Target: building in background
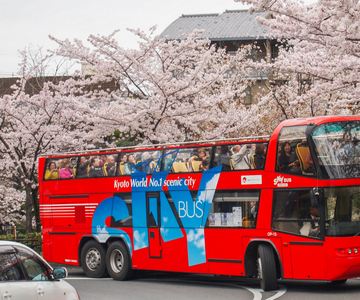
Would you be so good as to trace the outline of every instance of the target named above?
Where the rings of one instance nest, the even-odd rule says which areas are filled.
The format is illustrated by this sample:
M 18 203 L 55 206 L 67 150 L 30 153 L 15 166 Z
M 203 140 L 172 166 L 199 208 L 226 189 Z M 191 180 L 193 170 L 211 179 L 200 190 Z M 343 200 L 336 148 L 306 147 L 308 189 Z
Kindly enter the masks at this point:
M 278 54 L 277 41 L 269 37 L 270 32 L 269 28 L 259 24 L 255 19 L 259 16 L 267 19 L 273 18 L 272 14 L 265 12 L 258 12 L 250 14 L 249 10 L 228 10 L 221 14 L 211 14 L 183 15 L 170 24 L 160 35 L 167 40 L 179 40 L 193 31 L 197 29 L 204 30 L 200 38 L 206 38 L 210 40 L 212 44 L 216 44 L 217 47 L 226 48 L 229 54 L 234 53 L 241 47 L 247 45 L 257 45 L 253 48 L 251 56 L 254 61 L 265 60 L 270 63 Z M 255 95 L 261 92 L 261 88 L 268 79 L 270 75 L 254 70 L 248 81 L 256 82 L 248 88 L 244 101 L 245 105 L 251 105 L 255 99 Z

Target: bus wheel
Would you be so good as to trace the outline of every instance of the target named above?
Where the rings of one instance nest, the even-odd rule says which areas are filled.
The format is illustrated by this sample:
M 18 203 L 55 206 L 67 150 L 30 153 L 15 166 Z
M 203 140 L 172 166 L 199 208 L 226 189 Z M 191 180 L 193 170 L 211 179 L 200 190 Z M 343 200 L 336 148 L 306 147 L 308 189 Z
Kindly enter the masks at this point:
M 89 240 L 84 246 L 81 252 L 81 264 L 84 272 L 88 277 L 97 278 L 104 277 L 107 275 L 106 264 L 105 260 L 106 254 L 105 250 L 102 245 L 97 242 L 93 240 Z
M 261 288 L 265 291 L 277 290 L 277 277 L 275 260 L 274 253 L 272 247 L 268 244 L 260 244 L 258 247 L 258 258 L 257 262 L 258 272 L 258 277 L 260 281 Z
M 133 271 L 131 267 L 130 256 L 128 251 L 126 247 L 123 242 L 118 241 L 114 241 L 109 247 L 106 254 L 106 263 L 109 274 L 114 280 L 128 280 L 131 276 Z

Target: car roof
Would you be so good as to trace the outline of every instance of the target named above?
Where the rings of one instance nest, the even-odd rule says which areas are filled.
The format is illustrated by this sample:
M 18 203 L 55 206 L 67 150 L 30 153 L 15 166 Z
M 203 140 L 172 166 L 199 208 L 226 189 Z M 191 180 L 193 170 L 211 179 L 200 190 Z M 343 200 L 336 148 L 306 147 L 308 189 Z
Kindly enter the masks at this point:
M 22 246 L 33 251 L 32 249 L 25 245 L 21 243 L 13 241 L 1 240 L 0 241 L 0 246 Z
M 13 241 L 1 240 L 0 241 L 0 247 L 3 246 L 14 246 L 21 247 L 25 248 L 33 253 L 37 256 L 44 262 L 52 269 L 51 265 L 44 259 L 35 251 L 26 245 L 18 242 Z

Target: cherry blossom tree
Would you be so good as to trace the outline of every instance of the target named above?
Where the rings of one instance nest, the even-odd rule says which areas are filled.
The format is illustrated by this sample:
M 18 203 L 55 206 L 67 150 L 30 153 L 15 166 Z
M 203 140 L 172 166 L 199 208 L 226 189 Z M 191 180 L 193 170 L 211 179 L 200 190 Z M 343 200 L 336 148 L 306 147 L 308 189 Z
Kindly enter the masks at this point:
M 272 114 L 278 115 L 281 119 L 295 117 L 300 117 L 331 114 L 359 114 L 360 88 L 359 84 L 360 48 L 360 4 L 358 0 L 320 0 L 307 4 L 299 0 L 234 0 L 247 4 L 252 4 L 252 11 L 269 11 L 274 15 L 273 19 L 258 18 L 257 20 L 271 29 L 272 36 L 282 42 L 286 41 L 287 46 L 280 49 L 279 56 L 273 63 L 268 65 L 262 64 L 263 68 L 272 69 L 274 73 L 266 94 L 259 103 L 259 108 L 268 106 Z
M 96 112 L 97 108 L 89 107 L 89 103 L 82 100 L 82 96 L 78 94 L 80 89 L 75 79 L 71 78 L 65 82 L 54 84 L 50 82 L 44 82 L 42 87 L 38 89 L 32 95 L 25 93 L 27 83 L 32 77 L 32 69 L 28 69 L 24 60 L 22 72 L 23 76 L 13 88 L 13 93 L 0 97 L 0 172 L 2 179 L 0 183 L 0 191 L 5 191 L 0 197 L 2 208 L 9 207 L 9 201 L 13 199 L 13 210 L 19 208 L 20 203 L 25 203 L 25 211 L 27 231 L 31 233 L 34 214 L 39 230 L 37 158 L 44 153 L 84 149 L 94 147 L 94 144 L 104 142 L 104 137 L 111 133 L 103 127 L 98 127 L 94 125 L 97 121 Z M 2 222 L 11 222 L 18 221 L 17 217 L 10 218 L 8 213 L 7 218 L 2 218 Z
M 26 207 L 26 221 L 28 233 L 32 228 L 32 221 L 35 214 L 37 228 L 39 224 L 37 159 L 42 154 L 111 146 L 104 140 L 116 131 L 136 138 L 139 143 L 159 143 L 201 138 L 212 139 L 250 133 L 256 125 L 253 118 L 257 107 L 247 108 L 243 103 L 244 91 L 250 82 L 240 80 L 252 70 L 247 62 L 248 48 L 240 49 L 235 56 L 227 55 L 225 49 L 217 49 L 207 40 L 197 39 L 201 32 L 196 32 L 180 41 L 166 41 L 139 31 L 133 31 L 139 38 L 139 49 L 123 49 L 115 39 L 115 32 L 109 36 L 90 36 L 91 48 L 85 47 L 81 41 L 73 42 L 56 40 L 60 46 L 56 54 L 66 59 L 77 59 L 92 76 L 83 76 L 78 73 L 66 80 L 55 83 L 51 81 L 42 81 L 41 86 L 32 93 L 27 93 L 26 87 L 30 79 L 36 74 L 36 66 L 27 63 L 25 54 L 21 72 L 22 76 L 13 88 L 13 93 L 0 97 L 0 171 L 5 178 L 8 186 L 22 193 Z M 116 84 L 116 89 L 107 89 L 103 87 L 110 82 Z M 14 197 L 14 201 L 20 202 L 20 198 Z M 6 188 L 2 182 L 0 188 Z
M 117 31 L 108 36 L 89 36 L 90 47 L 86 47 L 82 42 L 77 40 L 73 43 L 67 40 L 63 41 L 52 38 L 61 46 L 56 54 L 65 57 L 78 60 L 92 76 L 91 81 L 93 85 L 112 80 L 118 87 L 116 91 L 101 91 L 97 94 L 92 91 L 92 98 L 108 97 L 109 101 L 108 105 L 102 107 L 101 117 L 114 127 L 133 136 L 135 135 L 144 143 L 157 143 L 204 138 L 209 139 L 225 137 L 252 130 L 252 116 L 257 107 L 246 109 L 242 102 L 245 88 L 251 83 L 241 79 L 251 71 L 247 60 L 248 48 L 240 49 L 235 56 L 228 55 L 225 49 L 216 49 L 207 39 L 199 39 L 202 31 L 196 31 L 179 41 L 166 41 L 152 34 L 152 30 L 148 35 L 141 31 L 131 31 L 139 37 L 139 49 L 123 49 L 115 38 Z
M 25 215 L 24 211 L 21 206 L 25 204 L 24 192 L 22 192 L 17 189 L 13 188 L 11 182 L 6 182 L 6 179 L 2 178 L 2 183 L 0 186 L 0 204 L 1 202 L 0 211 L 0 219 L 2 220 L 2 224 L 13 225 L 17 223 L 25 221 Z

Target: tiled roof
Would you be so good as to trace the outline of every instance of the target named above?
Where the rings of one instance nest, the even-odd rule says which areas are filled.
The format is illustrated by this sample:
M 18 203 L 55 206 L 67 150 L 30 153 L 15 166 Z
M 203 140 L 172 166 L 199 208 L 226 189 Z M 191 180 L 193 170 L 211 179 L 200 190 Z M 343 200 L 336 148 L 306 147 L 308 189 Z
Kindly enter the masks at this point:
M 201 37 L 204 38 L 208 38 L 213 41 L 240 40 L 247 40 L 250 38 L 257 38 L 262 39 L 271 31 L 266 27 L 261 25 L 255 20 L 257 16 L 267 18 L 271 17 L 271 14 L 267 12 L 261 12 L 250 14 L 248 10 L 244 10 L 228 11 L 228 10 L 221 14 L 186 15 L 183 15 L 172 23 L 161 33 L 161 37 L 165 38 L 169 40 L 180 39 L 185 35 L 190 33 L 196 29 L 201 29 L 205 30 Z

